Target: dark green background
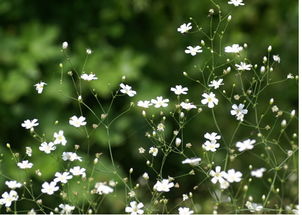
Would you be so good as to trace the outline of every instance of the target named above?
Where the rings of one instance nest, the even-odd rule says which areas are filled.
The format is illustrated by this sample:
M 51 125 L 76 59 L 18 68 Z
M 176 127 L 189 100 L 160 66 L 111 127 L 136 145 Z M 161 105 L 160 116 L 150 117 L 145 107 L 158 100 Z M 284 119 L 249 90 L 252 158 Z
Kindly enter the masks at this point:
M 101 102 L 106 106 L 110 100 L 111 92 L 117 89 L 123 75 L 127 76 L 127 81 L 138 93 L 134 100 L 154 98 L 159 95 L 174 98 L 169 89 L 176 84 L 182 84 L 189 87 L 192 101 L 199 103 L 202 90 L 199 86 L 183 77 L 181 72 L 185 71 L 197 78 L 199 73 L 194 72 L 194 65 L 201 63 L 204 57 L 194 57 L 184 54 L 185 46 L 198 44 L 201 39 L 207 40 L 199 33 L 183 35 L 175 30 L 191 17 L 208 32 L 209 26 L 208 10 L 215 7 L 207 0 L 93 0 L 54 0 L 50 1 L 30 0 L 0 0 L 0 116 L 1 120 L 0 129 L 1 150 L 3 157 L 1 165 L 1 173 L 15 179 L 27 177 L 16 170 L 5 145 L 8 141 L 14 150 L 24 155 L 24 146 L 32 146 L 37 154 L 31 159 L 43 173 L 42 179 L 33 175 L 34 181 L 51 180 L 55 171 L 59 171 L 60 165 L 55 159 L 41 158 L 42 153 L 37 151 L 38 142 L 31 137 L 20 125 L 26 119 L 39 118 L 40 125 L 37 131 L 51 138 L 54 131 L 64 130 L 68 143 L 67 150 L 73 150 L 72 145 L 77 144 L 81 145 L 80 154 L 85 155 L 88 142 L 91 146 L 91 161 L 95 152 L 104 152 L 102 159 L 107 160 L 108 156 L 105 130 L 100 127 L 88 141 L 82 133 L 67 124 L 70 116 L 79 114 L 78 106 L 68 96 L 77 97 L 67 72 L 70 68 L 60 50 L 62 41 L 69 41 L 68 52 L 74 67 L 80 70 L 85 59 L 85 48 L 91 48 L 94 52 L 89 58 L 85 71 L 95 73 L 100 79 L 84 86 L 82 95 L 87 103 L 100 115 L 101 113 L 88 87 L 94 88 L 101 98 Z M 282 62 L 274 72 L 275 80 L 285 78 L 288 73 L 297 74 L 298 66 L 298 49 L 297 32 L 298 2 L 279 0 L 245 0 L 246 6 L 238 7 L 227 5 L 225 1 L 216 1 L 221 5 L 223 14 L 231 13 L 233 18 L 223 40 L 223 44 L 228 45 L 235 43 L 248 43 L 248 57 L 254 63 L 261 64 L 262 58 L 266 53 L 268 45 L 273 45 L 273 54 L 279 54 Z M 145 172 L 145 161 L 137 154 L 137 148 L 141 146 L 148 148 L 152 145 L 144 135 L 148 128 L 141 116 L 138 108 L 119 119 L 112 127 L 112 143 L 114 147 L 114 156 L 122 171 L 127 172 L 130 167 L 135 167 L 134 178 Z M 297 109 L 297 81 L 292 81 L 268 89 L 267 93 L 259 99 L 266 105 L 270 97 L 274 97 L 279 107 L 283 110 Z M 204 133 L 215 129 L 210 113 L 206 111 L 190 124 L 190 128 L 186 130 L 187 140 L 197 145 L 196 150 L 201 150 L 201 138 Z M 125 203 L 123 189 L 115 196 L 109 197 L 99 212 L 123 212 Z M 226 137 L 230 136 L 235 126 L 234 118 L 221 108 L 216 110 Z M 115 115 L 127 107 L 129 101 L 128 97 L 117 98 L 112 114 Z M 204 208 L 200 212 L 211 212 L 211 207 L 206 208 L 208 195 L 201 191 L 196 198 Z M 48 83 L 42 95 L 37 94 L 33 85 L 41 80 Z M 167 166 L 170 175 L 179 168 L 178 163 L 169 160 Z M 65 64 L 63 86 L 59 85 L 60 73 L 59 62 Z M 248 137 L 253 131 L 242 130 L 237 139 Z M 296 194 L 286 191 L 289 201 L 296 201 Z M 84 109 L 89 120 L 89 126 L 97 121 Z M 109 174 L 98 174 L 101 181 L 111 179 Z M 198 177 L 193 180 L 188 177 L 186 183 L 190 184 L 199 183 Z M 44 203 L 54 207 L 59 204 L 54 199 Z M 296 122 L 288 133 L 296 132 Z M 22 205 L 19 209 L 29 209 L 32 207 Z M 3 177 L 1 190 L 6 190 Z M 261 192 L 256 189 L 255 196 L 260 196 Z M 142 201 L 147 202 L 149 198 L 142 197 Z M 231 87 L 233 81 L 229 80 L 227 84 Z M 56 154 L 63 152 L 61 147 Z M 173 129 L 170 122 L 168 130 Z M 59 93 L 57 89 L 62 89 L 63 93 Z M 59 119 L 59 125 L 53 124 Z M 296 181 L 293 189 L 297 188 Z

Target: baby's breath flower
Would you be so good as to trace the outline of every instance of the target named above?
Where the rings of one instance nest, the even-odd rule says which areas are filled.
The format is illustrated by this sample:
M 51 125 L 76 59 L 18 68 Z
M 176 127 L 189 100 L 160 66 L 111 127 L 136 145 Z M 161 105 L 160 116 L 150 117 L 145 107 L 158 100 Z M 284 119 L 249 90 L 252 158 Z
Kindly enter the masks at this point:
M 151 155 L 155 157 L 156 155 L 157 157 L 158 151 L 159 150 L 155 147 L 151 147 L 149 150 L 149 154 L 153 154 Z
M 101 195 L 104 194 L 108 194 L 113 192 L 113 188 L 109 186 L 102 182 L 99 182 L 95 184 L 96 193 Z
M 182 85 L 176 85 L 175 87 L 171 87 L 171 89 L 170 90 L 176 94 L 176 95 L 187 94 L 188 88 L 186 87 L 182 87 Z
M 26 153 L 30 158 L 32 155 L 32 148 L 30 147 L 26 147 Z
M 183 159 L 182 164 L 189 164 L 193 166 L 195 166 L 199 164 L 201 160 L 201 158 L 188 158 L 184 160 Z
M 188 46 L 186 50 L 185 51 L 186 54 L 192 54 L 190 55 L 195 56 L 197 54 L 202 52 L 201 47 L 199 46 L 191 47 L 193 46 Z
M 237 44 L 232 44 L 234 45 L 225 47 L 225 52 L 228 53 L 238 53 L 243 50 L 243 47 Z
M 47 193 L 45 194 L 51 195 L 58 190 L 60 189 L 58 188 L 60 187 L 56 186 L 56 182 L 52 182 L 48 183 L 49 182 L 44 182 L 42 185 L 42 187 L 41 192 L 43 193 Z
M 190 215 L 194 213 L 194 211 L 189 208 L 185 207 L 179 207 L 178 210 L 179 213 L 177 214 L 182 215 Z
M 169 99 L 163 99 L 163 98 L 162 96 L 158 96 L 156 99 L 152 99 L 151 102 L 153 103 L 155 108 L 166 107 L 168 106 Z
M 20 125 L 26 129 L 35 129 L 33 128 L 39 125 L 39 124 L 37 119 L 32 119 L 34 120 L 26 120 Z
M 145 108 L 150 108 L 148 107 L 153 105 L 150 103 L 151 102 L 147 100 L 143 101 L 141 101 L 141 100 L 137 102 L 137 106 Z
M 243 142 L 238 141 L 236 144 L 236 146 L 240 152 L 247 150 L 250 150 L 254 148 L 254 144 L 257 142 L 255 140 L 247 139 L 248 140 L 244 140 Z
M 181 102 L 180 106 L 184 109 L 187 110 L 196 109 L 196 106 L 191 103 Z
M 46 83 L 41 81 L 41 82 L 38 83 L 33 86 L 35 86 L 38 93 L 39 94 L 41 94 L 43 91 L 45 85 L 48 85 Z
M 121 83 L 120 86 L 121 87 L 120 91 L 121 93 L 126 94 L 131 97 L 135 96 L 136 95 L 136 91 L 132 90 L 132 87 L 128 85 Z
M 251 171 L 251 176 L 259 178 L 262 178 L 263 174 L 266 170 L 265 168 L 261 168 L 259 169 L 258 169 Z
M 78 117 L 76 116 L 72 116 L 69 120 L 69 124 L 75 127 L 78 127 L 83 126 L 87 124 L 85 120 L 86 120 L 86 118 L 82 116 Z
M 128 206 L 125 208 L 125 212 L 128 213 L 130 213 L 132 215 L 140 215 L 144 213 L 144 210 L 142 209 L 144 206 L 144 204 L 140 202 L 139 203 L 135 201 L 131 201 L 130 204 L 130 206 Z
M 14 180 L 10 181 L 6 181 L 5 183 L 10 189 L 14 189 L 19 188 L 23 185 L 22 184 Z
M 213 108 L 214 106 L 218 104 L 218 99 L 216 98 L 214 93 L 210 92 L 209 94 L 205 93 L 204 93 L 201 95 L 205 98 L 201 100 L 201 103 L 205 105 L 207 104 L 209 108 Z
M 178 28 L 177 27 L 177 31 L 183 34 L 186 33 L 191 29 L 192 29 L 191 23 L 186 23 L 188 24 L 185 23 L 183 24 Z
M 28 161 L 29 160 L 25 160 L 21 162 L 19 162 L 18 161 L 17 166 L 22 169 L 28 169 L 32 168 L 33 164 Z
M 235 7 L 240 6 L 246 5 L 243 3 L 243 0 L 231 0 L 227 2 L 229 3 L 227 4 L 231 4 L 235 6 Z
M 273 55 L 273 60 L 276 62 L 280 63 L 281 59 L 280 59 L 279 55 Z
M 90 73 L 92 74 L 87 74 L 85 73 L 81 75 L 81 79 L 88 81 L 97 80 L 98 79 L 95 74 Z
M 236 64 L 234 65 L 238 68 L 236 69 L 240 71 L 251 70 L 252 66 L 251 64 L 247 64 L 244 62 L 240 62 L 240 64 Z
M 55 144 L 53 142 L 49 142 L 49 143 L 44 142 L 42 143 L 41 144 L 39 148 L 39 150 L 46 153 L 46 154 L 50 154 L 52 150 L 53 152 L 56 148 Z
M 60 208 L 62 209 L 60 213 L 61 214 L 72 214 L 72 212 L 75 208 L 75 206 L 73 206 L 66 204 L 60 204 L 59 207 Z
M 157 181 L 153 188 L 154 189 L 159 192 L 169 192 L 170 190 L 170 188 L 174 187 L 174 183 L 169 181 L 168 179 L 164 179 L 160 181 Z
M 13 201 L 17 201 L 19 197 L 16 191 L 12 190 L 8 193 L 9 192 L 5 192 L 2 194 L 2 198 L 0 200 L 0 205 L 5 205 L 5 207 L 9 208 L 11 205 Z
M 218 89 L 221 85 L 224 85 L 223 80 L 224 79 L 218 79 L 220 80 L 215 80 L 211 81 L 209 85 L 207 86 L 214 88 L 214 89 Z

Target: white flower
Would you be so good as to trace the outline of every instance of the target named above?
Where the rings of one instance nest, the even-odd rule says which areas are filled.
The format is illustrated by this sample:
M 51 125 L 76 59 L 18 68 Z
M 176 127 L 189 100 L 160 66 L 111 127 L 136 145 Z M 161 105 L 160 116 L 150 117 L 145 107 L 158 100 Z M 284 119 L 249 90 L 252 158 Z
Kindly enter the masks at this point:
M 69 160 L 70 161 L 76 161 L 74 160 L 82 161 L 81 157 L 76 154 L 77 153 L 71 152 L 63 152 L 62 157 L 62 159 L 65 161 Z
M 54 143 L 53 142 L 49 142 L 49 143 L 44 142 L 40 145 L 39 150 L 41 151 L 47 153 L 45 154 L 50 154 L 51 152 L 52 151 L 56 149 L 56 147 Z
M 201 103 L 205 105 L 205 104 L 209 104 L 208 105 L 209 108 L 213 108 L 213 107 L 218 104 L 218 99 L 216 98 L 214 93 L 210 92 L 209 94 L 205 93 L 204 93 L 201 95 L 205 98 L 201 100 Z
M 223 177 L 227 174 L 226 173 L 225 171 L 221 171 L 221 167 L 220 166 L 216 166 L 215 168 L 215 172 L 214 170 L 211 170 L 209 174 L 213 177 L 211 180 L 212 183 L 215 184 L 218 182 L 216 181 L 222 182 L 224 181 Z
M 132 215 L 140 215 L 144 213 L 144 210 L 142 209 L 144 206 L 144 204 L 140 202 L 138 203 L 135 201 L 131 201 L 130 204 L 130 206 L 128 206 L 125 208 L 125 212 L 128 213 L 130 213 Z
M 204 134 L 204 138 L 205 138 L 212 142 L 221 139 L 221 138 L 222 137 L 215 132 L 211 132 L 213 133 L 208 133 Z
M 32 155 L 32 148 L 30 147 L 26 147 L 26 153 L 30 158 Z
M 86 172 L 85 174 L 86 169 L 84 168 L 79 167 L 81 166 L 76 166 L 72 168 L 71 167 L 70 172 L 75 176 L 82 175 L 82 177 L 86 177 Z
M 184 109 L 187 110 L 196 109 L 197 107 L 191 103 L 181 102 L 180 106 Z
M 168 179 L 164 179 L 161 181 L 157 181 L 153 188 L 154 189 L 159 192 L 168 192 L 170 191 L 170 187 L 171 189 L 174 185 L 174 183 L 169 181 Z
M 188 46 L 186 50 L 185 51 L 186 54 L 192 54 L 190 55 L 194 56 L 198 53 L 201 53 L 202 51 L 200 46 L 194 46 L 196 47 Z
M 252 66 L 251 64 L 247 64 L 244 62 L 240 62 L 240 64 L 235 64 L 235 65 L 237 68 L 237 70 L 242 71 L 247 70 L 251 70 Z
M 132 96 L 136 95 L 136 91 L 132 90 L 132 87 L 128 85 L 126 85 L 122 83 L 121 82 L 120 87 L 121 87 L 120 92 L 124 94 L 126 94 L 131 97 L 134 97 Z
M 46 83 L 41 81 L 41 82 L 38 83 L 33 86 L 35 86 L 38 93 L 39 94 L 41 94 L 43 91 L 45 85 L 48 85 Z
M 113 189 L 109 186 L 104 183 L 100 182 L 99 182 L 95 184 L 96 193 L 100 194 L 100 195 L 104 194 L 108 194 L 113 192 Z
M 240 152 L 247 150 L 250 150 L 254 148 L 254 145 L 252 145 L 256 143 L 256 141 L 254 140 L 246 139 L 248 140 L 244 140 L 243 142 L 238 141 L 236 144 L 236 146 Z
M 264 168 L 259 168 L 261 169 L 252 170 L 251 172 L 251 176 L 259 178 L 262 178 L 263 177 L 263 173 L 267 170 Z
M 155 157 L 156 155 L 157 157 L 158 151 L 159 150 L 155 147 L 151 147 L 149 150 L 149 154 L 153 154 L 151 155 Z
M 244 115 L 248 113 L 248 110 L 246 109 L 244 109 L 244 104 L 238 104 L 240 105 L 233 104 L 232 107 L 233 110 L 230 111 L 231 115 L 235 115 L 237 118 L 235 119 L 242 121 L 243 121 Z
M 19 162 L 18 161 L 17 166 L 22 169 L 28 169 L 32 168 L 33 164 L 28 161 L 29 160 L 25 160 L 21 162 Z
M 38 120 L 36 119 L 32 119 L 34 120 L 26 120 L 20 125 L 26 129 L 32 129 L 37 126 L 39 125 Z
M 237 6 L 241 6 L 242 4 L 242 6 L 246 4 L 243 3 L 243 0 L 231 0 L 227 3 L 230 4 L 231 4 L 237 7 Z
M 65 172 L 61 173 L 60 172 L 56 172 L 55 175 L 56 179 L 55 177 L 54 182 L 60 182 L 64 184 L 68 183 L 67 182 L 68 179 L 69 181 L 72 177 L 69 172 Z
M 10 207 L 13 201 L 17 201 L 19 197 L 18 196 L 17 192 L 13 190 L 12 189 L 9 193 L 7 192 L 6 192 L 2 194 L 2 198 L 0 200 L 0 205 L 6 205 L 4 206 L 8 208 L 9 207 Z
M 62 48 L 64 49 L 68 48 L 68 41 L 67 43 L 66 41 L 62 43 Z
M 239 182 L 241 181 L 242 173 L 238 171 L 236 172 L 234 169 L 230 169 L 225 175 L 224 173 L 224 177 L 228 182 L 232 183 L 235 182 Z
M 177 29 L 178 32 L 182 33 L 182 34 L 187 32 L 191 29 L 192 29 L 191 23 L 186 23 L 188 24 L 185 23 L 183 24 L 179 27 Z
M 229 186 L 230 185 L 228 181 L 224 180 L 220 180 L 222 181 L 219 181 L 220 187 L 222 189 L 227 189 Z
M 66 145 L 67 141 L 64 135 L 64 131 L 60 130 L 57 134 L 55 131 L 54 136 L 55 139 L 54 142 L 55 145 L 60 144 L 62 144 L 64 146 Z
M 258 204 L 247 201 L 245 205 L 246 205 L 246 206 L 250 211 L 250 212 L 254 213 L 255 212 L 259 212 L 263 210 L 263 206 L 260 204 Z
M 275 104 L 272 108 L 272 112 L 278 112 L 279 110 L 279 109 Z
M 224 79 L 220 79 L 218 80 L 214 80 L 210 82 L 209 87 L 214 87 L 212 88 L 217 89 L 222 85 L 224 85 L 223 80 Z
M 58 190 L 60 189 L 58 188 L 60 187 L 56 186 L 56 182 L 53 182 L 53 181 L 49 183 L 48 182 L 44 182 L 42 185 L 42 186 L 41 192 L 43 193 L 47 193 L 45 194 L 51 195 Z
M 228 53 L 238 53 L 243 50 L 243 46 L 242 48 L 241 46 L 237 44 L 232 44 L 234 45 L 225 47 L 225 52 Z
M 202 146 L 206 151 L 210 151 L 215 152 L 218 147 L 219 149 L 220 144 L 215 141 L 206 141 Z
M 88 81 L 97 80 L 98 79 L 95 74 L 85 74 L 85 73 L 81 75 L 81 79 Z
M 71 214 L 72 212 L 75 208 L 75 206 L 71 206 L 67 204 L 60 204 L 59 207 L 60 208 L 62 209 L 60 213 L 61 214 Z
M 169 99 L 163 99 L 163 98 L 162 96 L 158 96 L 158 97 L 155 98 L 157 99 L 152 99 L 151 101 L 154 105 L 155 108 L 166 107 L 168 106 Z
M 86 52 L 88 55 L 92 54 L 92 50 L 88 48 L 87 47 Z
M 182 215 L 190 215 L 194 213 L 194 211 L 192 210 L 189 209 L 191 208 L 183 207 L 179 207 L 178 210 L 179 213 L 177 214 Z
M 86 125 L 87 123 L 85 122 L 86 118 L 82 116 L 78 117 L 76 116 L 72 116 L 69 121 L 69 124 L 73 126 L 78 127 Z
M 149 108 L 152 104 L 151 105 L 150 101 L 146 100 L 144 101 L 139 101 L 137 102 L 137 106 L 145 108 Z
M 281 59 L 280 59 L 279 55 L 273 55 L 273 60 L 276 62 L 280 63 Z
M 6 181 L 5 183 L 10 189 L 14 189 L 19 188 L 23 185 L 22 184 L 14 180 L 10 181 Z
M 141 176 L 146 180 L 150 179 L 149 178 L 149 176 L 147 172 L 146 172 Z
M 290 72 L 287 76 L 287 79 L 294 79 L 294 77 Z
M 188 88 L 187 87 L 183 87 L 180 85 L 176 85 L 175 87 L 171 87 L 171 89 L 169 89 L 177 95 L 186 94 L 187 94 Z
M 188 158 L 184 160 L 183 159 L 182 164 L 189 164 L 193 166 L 194 166 L 198 165 L 201 160 L 201 158 Z

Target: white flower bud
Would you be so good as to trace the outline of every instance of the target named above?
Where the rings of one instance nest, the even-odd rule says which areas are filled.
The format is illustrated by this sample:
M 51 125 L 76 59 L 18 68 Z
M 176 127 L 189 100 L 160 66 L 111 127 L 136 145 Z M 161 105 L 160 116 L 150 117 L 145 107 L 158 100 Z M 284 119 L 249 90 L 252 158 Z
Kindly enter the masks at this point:
M 146 172 L 141 176 L 146 180 L 150 179 L 149 178 L 149 176 L 147 172 Z
M 274 98 L 271 98 L 269 103 L 271 106 L 274 102 Z
M 227 19 L 229 21 L 231 21 L 232 17 L 230 14 Z
M 271 44 L 268 48 L 268 52 L 271 52 L 272 50 L 272 48 Z
M 282 119 L 281 126 L 284 127 L 285 127 L 287 123 L 285 119 L 283 121 Z
M 181 142 L 182 142 L 180 138 L 176 138 L 175 143 L 175 144 L 177 147 L 180 146 Z
M 68 41 L 67 43 L 66 41 L 62 43 L 62 47 L 63 49 L 67 49 L 68 47 Z
M 265 66 L 261 66 L 260 71 L 262 73 L 266 72 L 265 71 Z
M 267 61 L 267 57 L 265 55 L 263 58 L 263 63 L 266 63 Z
M 86 49 L 86 52 L 89 56 L 92 52 L 92 50 L 90 49 Z
M 292 110 L 290 114 L 292 118 L 293 117 L 295 116 L 295 110 Z

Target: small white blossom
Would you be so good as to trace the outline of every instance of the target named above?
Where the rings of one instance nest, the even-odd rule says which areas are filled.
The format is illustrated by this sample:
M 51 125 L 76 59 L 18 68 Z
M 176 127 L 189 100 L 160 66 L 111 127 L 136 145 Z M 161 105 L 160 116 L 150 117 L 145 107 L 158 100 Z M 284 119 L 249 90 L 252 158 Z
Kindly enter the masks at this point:
M 227 174 L 226 173 L 225 171 L 221 171 L 221 167 L 220 166 L 216 166 L 215 168 L 215 172 L 214 170 L 211 170 L 209 174 L 211 175 L 209 176 L 212 176 L 211 182 L 214 184 L 218 183 L 217 182 L 217 181 L 222 182 L 224 181 L 223 177 Z
M 26 129 L 32 129 L 37 126 L 39 125 L 38 120 L 36 119 L 32 119 L 34 120 L 26 120 L 20 125 Z
M 280 63 L 281 59 L 280 59 L 279 55 L 273 55 L 273 60 L 276 62 Z
M 26 153 L 30 158 L 32 155 L 32 148 L 30 147 L 26 147 Z
M 214 93 L 210 92 L 209 94 L 205 93 L 204 93 L 201 95 L 205 98 L 201 100 L 201 103 L 205 105 L 207 104 L 209 108 L 213 108 L 214 106 L 218 104 L 218 99 L 216 98 Z
M 17 166 L 22 169 L 28 169 L 32 168 L 33 164 L 28 161 L 29 160 L 25 160 L 21 162 L 19 162 L 18 161 Z
M 130 206 L 128 206 L 125 208 L 125 212 L 128 213 L 130 213 L 132 215 L 140 215 L 144 213 L 144 210 L 142 209 L 144 206 L 144 204 L 140 202 L 138 203 L 135 201 L 131 201 L 130 204 Z
M 46 83 L 41 81 L 41 82 L 38 83 L 34 85 L 36 88 L 36 92 L 37 90 L 38 94 L 41 94 L 43 91 L 45 85 L 48 85 Z
M 234 45 L 225 47 L 225 52 L 228 53 L 238 53 L 243 50 L 243 47 L 237 44 L 232 44 Z
M 71 214 L 72 212 L 75 208 L 75 206 L 73 206 L 66 204 L 60 204 L 59 207 L 60 208 L 62 209 L 60 213 L 61 214 Z
M 128 85 L 126 85 L 122 83 L 121 82 L 120 87 L 121 87 L 120 92 L 124 94 L 126 94 L 131 97 L 134 97 L 132 96 L 136 95 L 136 91 L 132 90 L 132 87 Z
M 243 0 L 231 0 L 227 2 L 229 3 L 227 4 L 231 4 L 235 6 L 235 7 L 240 6 L 246 5 L 243 3 Z
M 215 132 L 211 132 L 213 133 L 208 133 L 204 134 L 204 138 L 205 138 L 212 142 L 217 140 L 222 139 L 220 138 L 222 137 Z
M 12 190 L 8 193 L 9 192 L 5 192 L 2 194 L 2 198 L 0 200 L 0 205 L 6 205 L 4 206 L 8 208 L 9 207 L 10 207 L 13 201 L 17 201 L 19 197 L 16 191 Z
M 215 141 L 206 141 L 202 146 L 206 151 L 210 151 L 215 152 L 217 149 L 218 148 L 220 147 L 220 144 Z
M 287 76 L 287 79 L 294 79 L 294 77 L 290 72 Z
M 156 155 L 157 157 L 158 151 L 159 150 L 155 147 L 151 147 L 149 150 L 149 154 L 153 154 L 151 155 L 155 157 Z
M 226 174 L 225 173 L 223 177 L 227 180 L 227 181 L 231 183 L 235 182 L 239 182 L 241 181 L 242 173 L 238 171 L 237 172 L 233 169 L 230 169 Z
M 82 177 L 86 177 L 86 169 L 84 168 L 79 167 L 81 166 L 76 166 L 72 168 L 71 167 L 70 172 L 75 176 L 82 175 Z
M 248 110 L 246 109 L 244 109 L 244 104 L 238 104 L 240 105 L 233 104 L 232 107 L 233 110 L 230 111 L 231 115 L 235 115 L 237 118 L 235 119 L 242 121 L 243 121 L 244 115 L 248 113 Z
M 69 172 L 65 172 L 61 173 L 60 172 L 56 172 L 55 175 L 56 179 L 55 177 L 54 182 L 60 182 L 64 184 L 66 184 L 68 180 L 70 180 L 72 177 Z
M 236 144 L 236 146 L 240 152 L 247 150 L 250 150 L 254 148 L 254 144 L 257 142 L 255 140 L 247 139 L 248 140 L 244 140 L 243 142 L 238 141 Z
M 81 157 L 76 154 L 77 153 L 71 152 L 63 152 L 62 157 L 62 159 L 65 161 L 69 160 L 70 161 L 76 161 L 74 160 L 82 161 Z
M 44 142 L 42 143 L 41 144 L 39 148 L 39 150 L 46 153 L 46 154 L 50 154 L 52 150 L 53 152 L 56 148 L 55 144 L 53 142 L 49 142 L 49 143 Z
M 147 172 L 145 172 L 142 176 L 145 180 L 149 180 L 149 176 Z
M 214 80 L 210 82 L 209 87 L 214 87 L 212 88 L 217 89 L 222 85 L 224 85 L 223 80 L 224 79 L 220 79 L 218 80 Z
M 183 159 L 182 164 L 189 164 L 193 166 L 195 166 L 199 164 L 201 160 L 201 158 L 188 158 L 184 160 Z
M 278 112 L 279 110 L 279 108 L 275 105 L 271 108 L 272 110 L 272 112 Z
M 162 96 L 158 96 L 156 99 L 152 99 L 151 101 L 154 105 L 155 108 L 166 107 L 168 106 L 169 99 L 163 99 L 163 98 Z
M 54 139 L 55 137 L 54 143 L 55 145 L 60 144 L 62 144 L 64 146 L 66 145 L 67 141 L 64 135 L 64 131 L 60 130 L 57 134 L 57 132 L 54 133 Z
M 85 73 L 81 75 L 81 79 L 88 81 L 97 80 L 98 79 L 95 74 L 85 74 Z
M 67 43 L 66 41 L 62 43 L 62 48 L 64 49 L 68 48 L 68 41 Z
M 192 54 L 190 55 L 194 56 L 198 53 L 201 53 L 202 51 L 200 46 L 194 46 L 196 47 L 188 46 L 186 50 L 185 51 L 186 54 Z
M 259 178 L 262 178 L 263 177 L 263 173 L 267 170 L 265 168 L 262 168 L 258 169 L 251 171 L 251 176 Z
M 95 184 L 96 193 L 100 194 L 100 195 L 104 194 L 108 194 L 113 192 L 113 188 L 112 188 L 104 183 L 103 182 L 99 182 Z
M 191 103 L 181 102 L 180 106 L 184 109 L 187 110 L 196 109 L 197 107 Z
M 10 189 L 14 189 L 19 188 L 23 185 L 22 184 L 14 180 L 10 181 L 6 181 L 5 183 Z
M 185 207 L 179 207 L 178 210 L 179 213 L 177 214 L 182 215 L 190 215 L 194 213 L 194 211 L 189 208 Z
M 187 87 L 183 87 L 180 85 L 176 85 L 175 87 L 171 87 L 171 89 L 169 89 L 177 95 L 186 94 L 187 94 L 188 88 Z
M 247 201 L 245 205 L 246 205 L 246 206 L 250 211 L 250 212 L 254 213 L 255 212 L 259 212 L 263 210 L 263 206 L 260 204 L 253 203 L 249 201 Z
M 179 27 L 178 26 L 177 31 L 183 34 L 183 33 L 187 33 L 190 29 L 192 29 L 191 23 L 186 23 L 188 24 L 185 23 L 183 24 Z
M 56 182 L 52 182 L 48 183 L 49 182 L 44 182 L 42 185 L 42 187 L 41 192 L 43 193 L 47 193 L 45 194 L 51 195 L 58 190 L 60 189 L 58 188 L 60 187 L 56 186 Z
M 85 120 L 86 120 L 86 118 L 82 116 L 78 117 L 76 116 L 72 116 L 69 120 L 69 124 L 75 127 L 78 127 L 83 126 L 87 124 Z
M 139 101 L 137 102 L 137 106 L 145 108 L 148 108 L 153 105 L 149 102 L 151 101 L 146 100 L 144 101 Z
M 86 48 L 86 52 L 88 55 L 92 54 L 92 50 L 88 48 L 87 50 Z
M 161 181 L 157 181 L 153 188 L 154 189 L 159 192 L 169 192 L 170 190 L 170 188 L 174 187 L 174 183 L 169 181 L 168 179 L 164 179 Z
M 235 64 L 235 65 L 237 68 L 237 70 L 242 71 L 247 70 L 251 70 L 252 66 L 251 64 L 247 64 L 244 62 L 240 62 L 240 64 Z

